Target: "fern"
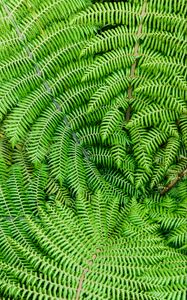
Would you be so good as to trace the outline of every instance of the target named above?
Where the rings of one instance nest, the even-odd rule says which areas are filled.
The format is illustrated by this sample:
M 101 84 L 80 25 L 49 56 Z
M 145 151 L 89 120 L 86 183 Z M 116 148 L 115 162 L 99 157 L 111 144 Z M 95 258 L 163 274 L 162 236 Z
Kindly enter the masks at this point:
M 131 66 L 130 75 L 127 71 L 128 86 L 124 88 L 128 89 L 128 95 L 127 99 L 130 105 L 136 111 L 132 111 L 132 118 L 125 128 L 130 128 L 130 126 L 143 127 L 157 127 L 162 120 L 167 124 L 180 118 L 181 114 L 186 114 L 186 104 L 184 100 L 186 91 L 186 71 L 184 54 L 186 50 L 185 31 L 185 12 L 179 13 L 178 5 L 174 4 L 175 8 L 173 12 L 170 4 L 170 9 L 164 12 L 159 5 L 155 7 L 151 1 L 146 2 L 135 8 L 133 3 L 113 2 L 97 3 L 84 12 L 79 14 L 73 20 L 74 24 L 92 24 L 93 19 L 101 28 L 107 24 L 115 25 L 115 28 L 110 27 L 98 33 L 84 48 L 81 55 L 86 55 L 101 54 L 95 57 L 95 61 L 84 74 L 83 79 L 89 79 L 89 76 L 98 76 L 102 77 L 105 73 L 101 73 L 100 68 L 104 68 L 105 57 L 109 58 L 107 62 L 109 67 L 108 72 L 115 71 L 109 68 L 113 60 L 117 61 L 114 54 L 121 50 L 122 45 L 128 53 L 132 53 L 134 48 L 134 58 L 131 62 Z M 132 19 L 137 16 L 136 22 L 130 22 L 121 19 L 120 15 L 123 10 L 128 8 L 128 17 Z M 113 119 L 120 120 L 118 110 L 113 113 Z M 118 69 L 129 67 L 121 65 L 121 60 L 118 60 Z M 146 156 L 140 156 L 139 164 L 141 165 Z M 133 106 L 141 101 L 142 107 Z M 98 106 L 102 105 L 103 101 L 98 101 Z M 93 107 L 93 101 L 91 97 L 90 105 Z M 129 27 L 116 26 L 124 24 Z M 111 66 L 117 69 L 116 63 Z M 111 131 L 113 126 L 113 122 L 111 122 Z M 174 67 L 177 72 L 172 72 Z M 173 156 L 176 156 L 176 152 L 173 152 Z M 106 126 L 106 133 L 109 129 Z M 138 15 L 142 17 L 140 21 Z M 102 133 L 104 136 L 104 127 Z M 159 147 L 158 143 L 154 145 Z M 177 27 L 178 31 L 176 30 L 175 23 Z M 177 34 L 180 30 L 180 35 Z M 112 87 L 113 92 L 115 87 Z M 147 106 L 146 101 L 149 101 Z M 147 164 L 145 160 L 144 164 Z
M 42 297 L 46 299 L 82 299 L 86 298 L 105 299 L 114 299 L 138 297 L 138 299 L 175 299 L 185 295 L 185 267 L 186 259 L 183 255 L 165 245 L 157 232 L 157 227 L 148 220 L 144 211 L 134 198 L 124 214 L 119 205 L 119 199 L 114 199 L 106 205 L 102 193 L 99 192 L 92 196 L 87 193 L 81 193 L 75 203 L 76 210 L 66 206 L 62 207 L 58 201 L 51 206 L 42 204 L 44 198 L 39 201 L 38 209 L 40 222 L 31 215 L 25 215 L 26 211 L 20 220 L 13 219 L 9 226 L 16 228 L 15 235 L 5 231 L 1 222 L 1 229 L 3 233 L 0 244 L 1 250 L 1 286 L 0 291 L 1 297 L 21 298 L 36 297 Z M 175 289 L 168 278 L 172 280 L 173 284 L 178 284 L 178 290 Z M 37 194 L 32 194 L 33 201 L 37 201 Z M 175 268 L 170 266 L 174 258 Z M 2 242 L 6 240 L 6 246 Z M 20 232 L 20 224 L 22 229 Z
M 102 26 L 106 25 L 107 24 L 123 24 L 133 26 L 138 18 L 137 15 L 138 15 L 136 7 L 134 7 L 129 3 L 125 3 L 121 2 L 117 3 L 108 2 L 110 3 L 105 2 L 103 3 L 97 3 L 83 12 L 79 13 L 73 20 L 73 24 L 75 22 L 79 24 L 96 24 Z
M 108 0 L 35 0 L 31 1 L 15 0 L 3 0 L 0 9 L 0 238 L 0 299 L 152 299 L 184 300 L 186 295 L 185 275 L 186 261 L 186 230 L 187 118 L 186 17 L 187 9 L 184 0 L 132 0 L 128 1 Z
M 53 148 L 53 137 L 57 129 L 56 117 L 51 115 L 51 123 L 48 119 L 50 107 L 57 109 L 56 116 L 60 115 L 59 110 L 66 114 L 73 113 L 75 108 L 86 104 L 89 113 L 104 106 L 106 111 L 102 116 L 96 115 L 97 122 L 101 125 L 101 134 L 104 140 L 120 128 L 130 131 L 130 126 L 141 127 L 150 127 L 156 130 L 161 122 L 165 127 L 179 120 L 181 128 L 176 128 L 182 139 L 185 143 L 185 118 L 187 109 L 185 101 L 186 84 L 185 49 L 185 14 L 177 4 L 169 5 L 164 11 L 161 4 L 156 5 L 150 1 L 144 3 L 126 2 L 108 2 L 92 4 L 88 1 L 74 1 L 70 4 L 60 1 L 41 3 L 35 1 L 29 5 L 20 2 L 16 5 L 11 2 L 3 5 L 2 12 L 6 30 L 1 39 L 2 56 L 1 63 L 2 86 L 1 91 L 2 101 L 0 107 L 5 126 L 5 132 L 14 146 L 19 142 L 28 141 L 27 151 L 32 161 L 38 164 L 44 160 L 51 143 Z M 147 160 L 147 155 L 139 156 L 134 153 L 139 168 L 154 169 L 154 164 L 148 167 Z M 159 140 L 155 138 L 154 147 L 151 151 L 153 159 L 160 144 Z M 166 143 L 173 138 L 170 133 L 161 141 Z M 172 151 L 173 159 L 177 157 L 177 151 Z M 39 138 L 38 131 L 43 132 L 43 137 Z M 132 116 L 128 122 L 130 106 Z M 78 129 L 82 130 L 84 126 L 81 122 Z M 12 25 L 11 35 L 7 34 Z M 47 131 L 45 120 L 49 123 Z M 121 115 L 126 114 L 126 121 Z M 122 100 L 121 93 L 126 95 Z M 165 173 L 170 166 L 169 161 Z M 39 146 L 40 141 L 43 145 Z
M 168 244 L 176 248 L 179 248 L 186 253 L 186 235 L 185 233 L 187 228 L 186 217 L 186 194 L 185 196 L 186 190 L 184 187 L 187 184 L 185 179 L 179 183 L 167 196 L 161 198 L 155 197 L 152 199 L 146 199 L 145 202 L 146 206 L 149 210 L 150 217 L 160 226 L 160 230 L 163 236 L 167 241 Z M 184 189 L 184 195 L 179 193 Z

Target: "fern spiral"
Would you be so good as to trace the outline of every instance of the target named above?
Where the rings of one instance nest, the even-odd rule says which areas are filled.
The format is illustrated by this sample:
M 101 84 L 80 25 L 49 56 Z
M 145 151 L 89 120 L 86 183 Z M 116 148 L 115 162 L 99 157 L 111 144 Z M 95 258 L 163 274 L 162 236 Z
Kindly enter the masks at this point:
M 0 231 L 0 259 L 1 271 L 0 299 L 115 299 L 153 299 L 184 300 L 186 295 L 185 276 L 186 253 L 187 159 L 187 77 L 186 54 L 187 50 L 186 27 L 187 6 L 185 0 L 41 0 L 1 0 L 0 11 Z

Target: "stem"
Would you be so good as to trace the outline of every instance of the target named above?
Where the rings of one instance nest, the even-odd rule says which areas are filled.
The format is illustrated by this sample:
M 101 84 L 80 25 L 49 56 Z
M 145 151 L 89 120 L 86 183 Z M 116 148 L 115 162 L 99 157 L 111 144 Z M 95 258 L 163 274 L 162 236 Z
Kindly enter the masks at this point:
M 174 187 L 183 177 L 187 176 L 187 167 L 186 169 L 179 173 L 176 178 L 173 179 L 169 184 L 164 187 L 160 194 L 163 195 L 164 195 Z
M 76 296 L 76 300 L 79 300 L 80 298 L 81 293 L 83 285 L 83 284 L 85 277 L 86 274 L 89 270 L 89 268 L 85 268 L 82 273 L 80 278 L 77 290 Z M 91 267 L 94 262 L 94 261 L 97 257 L 97 256 L 95 253 L 92 257 L 92 259 L 88 261 L 88 265 Z M 100 251 L 100 249 L 96 249 L 96 253 L 99 253 Z
M 133 79 L 135 77 L 135 73 L 137 65 L 137 59 L 140 45 L 139 43 L 139 39 L 141 35 L 142 31 L 143 23 L 144 16 L 146 15 L 146 11 L 147 1 L 145 0 L 145 1 L 142 8 L 141 15 L 141 20 L 138 28 L 137 35 L 137 43 L 135 45 L 134 52 L 135 60 L 131 67 L 130 76 Z M 130 84 L 128 88 L 128 99 L 132 99 L 133 97 L 133 86 Z M 130 104 L 129 106 L 126 113 L 126 121 L 128 122 L 130 119 L 131 109 Z

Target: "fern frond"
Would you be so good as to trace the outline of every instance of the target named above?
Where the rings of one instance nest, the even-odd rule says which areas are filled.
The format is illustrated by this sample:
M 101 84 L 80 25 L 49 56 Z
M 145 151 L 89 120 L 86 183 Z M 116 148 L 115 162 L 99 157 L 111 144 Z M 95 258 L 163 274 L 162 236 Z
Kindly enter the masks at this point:
M 44 191 L 46 187 L 47 183 L 48 176 L 47 169 L 45 165 L 40 165 L 36 170 L 34 174 L 33 178 L 30 183 L 28 187 L 28 203 L 33 203 L 32 213 L 38 214 L 38 206 L 44 203 L 45 195 Z
M 182 133 L 182 138 L 185 146 L 187 149 L 187 120 L 186 116 L 182 116 L 180 119 L 179 123 Z
M 116 96 L 122 92 L 128 85 L 128 79 L 124 70 L 121 70 L 108 77 L 105 82 L 93 95 L 90 100 L 89 105 L 89 111 L 93 111 L 97 106 L 101 106 L 101 105 L 109 103 L 110 99 L 111 101 L 113 97 Z
M 24 186 L 26 186 L 27 187 L 30 183 L 33 177 L 33 167 L 30 162 L 29 158 L 27 156 L 27 152 L 26 152 L 24 147 L 20 148 L 22 149 L 15 149 L 13 155 L 13 162 L 19 166 L 23 175 Z
M 164 176 L 165 172 L 165 169 L 163 165 L 158 164 L 154 166 L 153 174 L 152 177 L 150 187 L 152 188 L 156 186 L 161 180 Z
M 84 225 L 88 234 L 94 234 L 94 230 L 93 226 L 94 220 L 92 212 L 91 203 L 91 198 L 90 194 L 84 193 L 86 192 L 82 192 L 77 195 L 76 203 L 75 201 L 76 210 L 78 211 L 81 218 L 84 222 Z M 92 226 L 89 225 L 92 224 Z
M 178 116 L 178 113 L 174 110 L 170 109 L 166 109 L 158 106 L 155 104 L 150 106 L 146 109 L 141 112 L 138 112 L 136 116 L 134 116 L 131 120 L 126 126 L 128 128 L 130 128 L 134 126 L 140 126 L 138 125 L 145 126 L 157 125 L 162 121 L 166 122 L 175 120 Z
M 153 130 L 149 130 L 147 134 L 144 142 L 145 144 L 145 151 L 150 154 L 151 154 L 157 150 L 157 148 L 165 142 L 166 142 L 167 138 L 168 138 L 168 134 L 163 132 L 160 130 L 156 128 L 151 129 Z
M 69 89 L 64 93 L 61 95 L 59 100 L 60 100 L 59 104 L 61 108 L 61 109 L 64 113 L 68 113 L 72 112 L 72 110 L 80 106 L 89 100 L 92 95 L 94 95 L 95 91 L 101 86 L 101 83 L 99 82 L 94 82 L 92 83 L 84 83 L 80 85 L 78 85 L 73 88 Z
M 83 77 L 82 76 L 82 81 L 94 80 L 100 78 L 101 78 L 114 71 L 119 69 L 129 67 L 133 62 L 133 56 L 128 52 L 122 48 L 118 48 L 117 50 L 114 50 L 97 57 L 93 64 L 90 65 L 87 69 Z
M 92 6 L 84 11 L 78 14 L 72 19 L 72 23 L 81 24 L 96 24 L 102 26 L 109 24 L 115 25 L 118 24 L 123 24 L 128 25 L 133 27 L 138 19 L 138 15 L 137 8 L 130 3 L 119 2 L 115 3 L 109 2 L 105 2 L 103 3 L 96 3 Z
M 12 153 L 11 148 L 9 143 L 4 136 L 3 133 L 0 132 L 0 182 L 2 179 L 2 181 L 6 180 L 9 172 L 9 168 L 12 162 Z
M 0 9 L 0 117 L 2 128 L 0 143 L 0 298 L 6 300 L 22 299 L 131 300 L 184 300 L 186 295 L 186 233 L 187 181 L 186 177 L 187 155 L 186 144 L 187 116 L 186 19 L 187 10 L 184 0 L 115 1 L 111 0 L 35 0 L 31 1 L 17 0 L 3 0 Z
M 182 58 L 183 58 L 183 52 L 185 52 L 187 48 L 187 44 L 185 40 L 179 37 L 173 36 L 172 33 L 164 32 L 160 32 L 146 33 L 143 44 L 142 45 L 143 48 L 153 49 L 158 51 L 164 54 L 169 56 L 173 56 L 177 54 L 177 57 Z
M 110 170 L 103 175 L 103 176 L 109 183 L 117 188 L 116 190 L 120 189 L 119 190 L 119 191 L 121 190 L 124 194 L 129 195 L 136 195 L 136 192 L 133 186 L 128 180 L 128 179 L 124 177 L 124 174 L 121 174 L 115 170 Z M 116 195 L 118 195 L 117 192 Z M 125 196 L 124 199 L 126 198 Z
M 72 14 L 70 13 L 75 13 L 78 9 L 85 8 L 89 3 L 89 1 L 80 0 L 76 1 L 73 1 L 73 5 L 72 6 L 72 2 L 66 2 L 65 0 L 61 1 L 57 0 L 50 1 L 48 0 L 40 4 L 39 8 L 34 15 L 32 14 L 26 17 L 19 25 L 19 30 L 21 31 L 22 35 L 22 36 L 26 36 L 27 39 L 33 38 L 35 36 L 40 32 L 41 28 L 43 28 L 49 24 L 55 19 L 61 19 L 66 18 Z M 32 7 L 35 9 L 35 5 L 31 5 L 31 9 Z
M 101 127 L 101 131 L 102 139 L 105 140 L 112 134 L 114 133 L 114 132 L 119 126 L 122 122 L 124 117 L 122 112 L 117 108 L 114 108 L 107 112 L 102 121 Z
M 186 261 L 185 256 L 170 248 L 165 246 L 157 232 L 158 226 L 148 220 L 146 210 L 133 198 L 127 210 L 125 220 L 122 218 L 118 223 L 119 202 L 117 198 L 105 202 L 102 193 L 98 192 L 94 195 L 82 193 L 75 202 L 76 210 L 63 206 L 58 201 L 52 205 L 38 205 L 40 222 L 31 215 L 25 217 L 17 223 L 19 229 L 20 221 L 24 226 L 28 241 L 23 242 L 16 233 L 13 237 L 10 232 L 2 232 L 0 240 L 0 246 L 1 252 L 0 263 L 2 271 L 0 277 L 1 282 L 0 293 L 1 297 L 10 297 L 14 299 L 22 297 L 42 297 L 46 299 L 70 299 L 78 297 L 83 297 L 99 299 L 118 299 L 124 297 L 130 300 L 133 296 L 139 299 L 166 299 L 175 297 L 176 293 L 175 285 L 170 285 L 169 275 L 173 283 L 178 281 L 178 295 L 184 292 L 184 277 Z M 121 230 L 115 231 L 116 223 L 121 224 Z M 170 268 L 173 260 L 176 268 Z M 32 197 L 36 199 L 36 193 Z
M 32 63 L 29 58 L 25 49 L 24 49 L 14 56 L 10 56 L 10 58 L 2 60 L 1 59 L 0 66 L 0 71 L 1 81 L 5 80 L 10 79 L 13 77 L 15 78 L 21 74 L 23 74 L 29 71 L 32 67 Z
M 36 60 L 43 58 L 50 53 L 54 52 L 60 48 L 66 47 L 66 45 L 76 41 L 84 40 L 85 36 L 89 36 L 93 33 L 94 27 L 82 26 L 69 25 L 68 23 L 64 22 L 56 22 L 53 24 L 51 24 L 51 26 L 46 28 L 46 29 L 43 35 L 39 35 L 37 39 L 35 39 L 31 45 L 29 45 L 30 50 L 32 57 Z
M 98 239 L 105 240 L 107 236 L 108 230 L 107 231 L 106 213 L 106 207 L 105 202 L 103 198 L 103 195 L 98 191 L 96 195 L 93 198 L 91 204 L 93 216 L 94 223 L 93 224 L 94 229 L 96 237 L 98 236 Z
M 134 152 L 134 154 L 140 166 L 146 170 L 146 172 L 150 174 L 152 165 L 152 158 L 150 154 L 146 151 L 145 143 L 147 132 L 144 128 L 138 127 L 131 128 L 133 127 L 130 122 L 133 122 L 131 121 L 130 121 L 127 126 L 131 126 L 130 135 L 131 133 L 132 142 L 134 146 L 133 148 Z
M 36 165 L 44 159 L 49 148 L 50 143 L 52 139 L 52 137 L 58 125 L 62 119 L 63 118 L 63 114 L 57 110 L 54 104 L 53 104 L 47 108 L 43 113 L 42 115 L 33 126 L 31 131 L 27 139 L 27 148 L 28 154 L 32 162 Z
M 167 145 L 165 149 L 164 158 L 164 164 L 165 168 L 169 168 L 167 167 L 172 163 L 174 159 L 177 155 L 180 145 L 180 142 L 178 138 L 170 138 Z
M 100 131 L 99 130 L 99 126 L 95 126 L 97 125 L 93 126 L 85 127 L 78 132 L 77 133 L 78 138 L 80 142 L 83 146 L 88 145 L 94 145 L 101 144 L 102 140 L 101 139 Z
M 119 205 L 119 198 L 116 197 L 116 198 L 109 201 L 106 213 L 106 217 L 107 223 L 108 234 L 112 234 L 114 231 L 114 230 L 118 224 L 118 218 L 120 218 Z
M 2 115 L 1 120 L 4 114 L 5 115 L 6 115 L 8 111 L 14 107 L 20 100 L 21 99 L 25 97 L 29 91 L 33 90 L 41 83 L 41 79 L 35 72 L 31 72 L 18 78 L 13 78 L 12 80 L 2 83 L 0 93 L 1 104 L 0 107 L 0 111 Z
M 104 52 L 114 49 L 125 47 L 127 45 L 132 45 L 134 44 L 136 40 L 136 36 L 134 32 L 129 32 L 125 26 L 117 26 L 116 28 L 110 29 L 104 32 L 101 32 L 101 34 L 94 37 L 89 41 L 83 49 L 81 53 L 81 56 Z
M 116 145 L 111 148 L 112 155 L 118 168 L 122 168 L 120 167 L 126 163 L 127 167 L 129 162 L 129 169 L 133 170 L 132 169 L 130 166 L 132 161 L 130 161 L 130 158 L 129 158 L 125 148 L 125 144 L 124 146 L 120 145 Z
M 151 7 L 151 3 L 148 3 L 148 11 L 145 20 L 148 29 L 151 28 L 152 30 L 159 31 L 157 30 L 167 31 L 171 32 L 179 36 L 185 34 L 186 22 L 185 18 L 181 14 L 181 17 L 178 12 L 178 11 L 171 12 L 171 8 L 169 13 L 166 9 L 166 11 L 157 11 L 156 7 Z M 181 6 L 183 5 L 181 1 Z M 174 4 L 173 6 L 172 10 L 174 8 Z
M 43 76 L 48 77 L 49 77 L 53 76 L 54 72 L 59 72 L 61 67 L 67 63 L 72 61 L 72 60 L 77 58 L 78 55 L 79 57 L 80 51 L 84 42 L 82 40 L 78 42 L 74 42 L 70 44 L 68 44 L 64 47 L 60 49 L 57 49 L 59 50 L 54 52 L 49 56 L 45 57 L 42 61 L 38 63 L 38 68 Z
M 51 100 L 50 96 L 46 90 L 45 87 L 41 87 L 43 88 L 39 90 L 34 92 L 29 96 L 17 107 L 15 109 L 10 115 L 6 123 L 6 132 L 9 137 L 11 142 L 14 147 L 16 143 L 17 143 L 24 137 L 27 132 L 28 128 L 36 119 L 40 114 L 43 108 L 44 109 L 51 101 Z
M 88 180 L 88 184 L 90 185 L 93 190 L 101 190 L 99 191 L 103 192 L 108 189 L 108 185 L 106 181 L 104 179 L 99 171 L 91 161 L 87 160 L 85 162 L 85 168 Z
M 185 77 L 186 69 L 187 69 L 185 65 L 180 62 L 180 60 L 174 60 L 169 57 L 162 57 L 155 59 L 151 59 L 151 57 L 147 57 L 148 62 L 144 61 L 143 60 L 141 64 L 140 62 L 141 68 L 141 69 L 147 71 L 145 72 L 150 74 L 153 73 L 158 76 L 159 75 L 160 76 L 164 74 L 165 77 L 168 78 L 173 85 L 177 85 L 181 87 L 183 89 L 185 89 L 186 83 Z
M 104 148 L 100 146 L 96 146 L 93 148 L 89 148 L 89 158 L 96 164 L 100 166 L 107 167 L 114 167 L 115 164 L 111 153 L 110 149 Z
M 70 206 L 72 203 L 72 199 L 70 197 L 70 193 L 68 189 L 64 186 L 60 186 L 60 185 L 54 178 L 49 176 L 46 186 L 46 193 L 49 197 L 49 198 L 53 200 L 53 202 L 56 201 L 60 201 L 58 202 L 64 203 L 68 206 Z
M 146 188 L 145 188 L 148 183 L 150 180 L 150 176 L 151 174 L 154 179 L 154 174 L 152 175 L 153 172 L 152 171 L 148 169 L 146 170 L 147 172 L 145 173 L 145 167 L 142 163 L 143 167 L 140 165 L 139 169 L 136 170 L 135 177 L 135 185 L 137 190 L 141 189 L 140 190 L 144 193 L 143 194 L 146 192 Z M 146 162 L 144 157 L 142 157 L 143 164 L 144 163 Z M 146 158 L 147 160 L 147 157 Z M 149 168 L 149 165 L 148 166 Z
M 55 77 L 51 79 L 50 83 L 50 87 L 54 95 L 54 96 L 58 96 L 61 91 L 65 91 L 68 88 L 73 87 L 80 82 L 83 75 L 85 71 L 89 65 L 92 61 L 91 57 L 90 59 L 83 60 L 83 59 L 79 61 L 73 62 L 64 67 Z
M 61 185 L 67 174 L 67 163 L 69 148 L 71 137 L 71 129 L 63 122 L 57 129 L 56 134 L 55 134 L 53 143 L 50 149 L 49 162 L 51 176 L 58 180 L 60 180 L 59 181 Z
M 32 213 L 33 205 L 34 207 L 35 203 L 28 201 L 28 198 L 25 190 L 24 185 L 23 175 L 21 171 L 21 167 L 18 165 L 13 165 L 11 169 L 11 174 L 8 180 L 7 185 L 7 189 L 8 187 L 10 197 L 6 205 L 10 207 L 11 211 L 10 216 L 16 217 L 17 216 Z
M 175 1 L 172 4 L 172 0 L 168 1 L 164 7 L 162 6 L 160 1 L 155 3 L 154 0 L 151 0 L 149 4 L 151 9 L 151 10 L 155 10 L 161 13 L 164 13 L 165 10 L 168 13 L 176 13 L 183 16 L 186 12 L 186 8 L 185 4 L 183 0 Z
M 76 142 L 72 142 L 70 145 L 69 151 L 68 168 L 68 175 L 67 179 L 71 187 L 72 187 L 76 190 L 74 191 L 80 192 L 84 191 L 86 188 L 86 173 L 84 169 L 83 154 L 83 150 L 81 146 L 77 143 Z

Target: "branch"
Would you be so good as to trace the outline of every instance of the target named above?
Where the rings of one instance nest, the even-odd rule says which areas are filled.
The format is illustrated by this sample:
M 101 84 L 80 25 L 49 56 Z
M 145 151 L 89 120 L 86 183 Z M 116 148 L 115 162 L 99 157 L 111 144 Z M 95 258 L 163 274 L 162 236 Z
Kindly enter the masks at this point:
M 173 179 L 169 184 L 165 186 L 163 190 L 162 190 L 160 194 L 163 195 L 165 194 L 175 186 L 178 182 L 179 181 L 184 177 L 187 176 L 187 167 L 186 169 L 179 173 L 176 178 Z

